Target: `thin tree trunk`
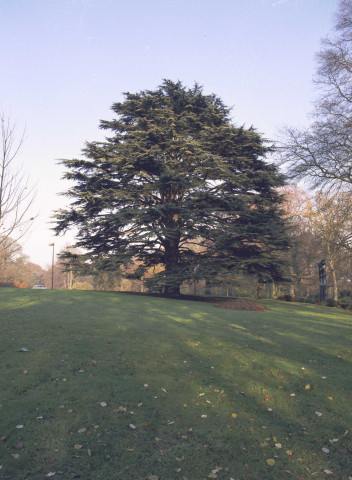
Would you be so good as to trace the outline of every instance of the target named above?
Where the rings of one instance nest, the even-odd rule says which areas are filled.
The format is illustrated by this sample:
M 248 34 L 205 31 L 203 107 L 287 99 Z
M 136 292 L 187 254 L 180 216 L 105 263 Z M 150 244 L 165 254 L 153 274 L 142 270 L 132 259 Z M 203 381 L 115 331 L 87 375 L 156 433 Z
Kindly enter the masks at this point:
M 181 280 L 177 277 L 178 253 L 178 242 L 173 239 L 165 241 L 164 245 L 165 251 L 164 257 L 165 261 L 165 294 L 170 295 L 180 295 Z
M 273 280 L 272 285 L 272 298 L 276 299 L 277 297 L 277 290 L 275 282 Z
M 329 264 L 331 265 L 331 271 L 333 287 L 333 299 L 336 301 L 338 301 L 338 288 L 336 276 L 335 270 L 332 265 L 333 264 Z
M 329 267 L 331 274 L 332 278 L 333 294 L 333 300 L 338 301 L 338 287 L 337 283 L 336 274 L 331 252 L 329 246 L 328 247 L 328 255 Z

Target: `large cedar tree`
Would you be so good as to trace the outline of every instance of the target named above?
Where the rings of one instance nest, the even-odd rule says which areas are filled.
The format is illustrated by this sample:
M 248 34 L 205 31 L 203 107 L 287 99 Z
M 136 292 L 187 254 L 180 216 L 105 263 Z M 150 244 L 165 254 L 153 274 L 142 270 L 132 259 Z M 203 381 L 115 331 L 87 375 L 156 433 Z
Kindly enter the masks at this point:
M 254 273 L 264 279 L 280 278 L 280 252 L 288 247 L 281 207 L 281 198 L 276 189 L 284 183 L 275 166 L 266 162 L 265 157 L 269 150 L 263 138 L 252 128 L 236 127 L 231 123 L 229 110 L 216 95 L 203 95 L 201 87 L 196 84 L 189 90 L 182 83 L 165 80 L 157 90 L 125 94 L 125 100 L 112 106 L 116 118 L 110 121 L 102 121 L 100 126 L 111 134 L 105 141 L 88 143 L 83 151 L 85 158 L 61 161 L 66 168 L 65 178 L 73 181 L 73 187 L 65 194 L 73 199 L 70 208 L 56 212 L 56 233 L 60 233 L 72 226 L 78 227 L 77 246 L 84 248 L 90 261 L 105 258 L 110 265 L 134 264 L 136 275 L 142 276 L 146 269 L 157 265 L 165 267 L 148 281 L 167 294 L 179 294 L 181 283 L 196 278 L 209 280 L 243 271 Z

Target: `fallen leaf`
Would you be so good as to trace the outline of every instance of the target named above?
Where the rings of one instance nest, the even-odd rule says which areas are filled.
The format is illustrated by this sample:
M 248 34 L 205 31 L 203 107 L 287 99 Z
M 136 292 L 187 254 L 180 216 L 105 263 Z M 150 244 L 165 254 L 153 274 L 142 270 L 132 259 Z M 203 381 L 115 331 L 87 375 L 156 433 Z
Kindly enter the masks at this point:
M 278 449 L 281 449 L 282 448 L 282 444 L 280 443 L 275 443 L 275 447 Z
M 17 454 L 11 454 L 11 455 L 14 459 L 18 459 L 20 455 L 16 453 Z
M 91 449 L 88 449 L 87 452 L 89 457 L 91 457 L 92 453 L 91 454 Z
M 74 446 L 75 449 L 81 449 L 82 447 L 82 445 L 77 443 L 75 443 Z
M 322 413 L 317 411 L 316 410 L 315 414 L 320 417 L 322 416 Z
M 266 460 L 266 463 L 271 467 L 273 467 L 275 464 L 275 460 L 270 458 Z
M 308 384 L 306 386 L 305 384 L 305 389 L 308 390 L 312 387 L 310 386 L 312 385 Z
M 84 427 L 83 427 L 79 429 L 78 432 L 80 434 L 86 432 L 86 428 Z
M 322 447 L 322 452 L 327 454 L 331 452 L 330 451 L 328 448 L 324 447 L 323 449 Z
M 232 418 L 236 419 L 237 418 L 237 414 L 236 413 L 232 413 L 231 417 L 232 415 Z
M 132 424 L 131 424 L 128 426 L 132 429 L 136 429 L 136 426 Z
M 57 473 L 55 472 L 48 472 L 50 473 L 46 474 L 46 477 L 51 477 L 55 475 Z
M 23 374 L 26 375 L 28 374 L 28 371 L 27 370 L 23 370 Z
M 334 475 L 332 471 L 328 470 L 323 470 L 325 474 L 330 475 Z
M 17 425 L 16 427 L 17 429 L 21 429 L 25 426 L 21 425 Z
M 296 396 L 295 393 L 291 393 L 290 395 L 291 397 L 295 397 Z
M 274 435 L 273 440 L 275 442 L 277 442 L 277 439 Z
M 207 418 L 207 415 L 201 415 L 201 418 Z
M 292 456 L 293 454 L 293 452 L 289 450 L 287 450 L 286 453 L 288 456 Z
M 151 475 L 147 477 L 147 480 L 159 480 L 159 477 L 155 475 Z
M 106 407 L 107 405 L 107 403 L 106 402 L 102 402 L 99 404 L 103 407 Z

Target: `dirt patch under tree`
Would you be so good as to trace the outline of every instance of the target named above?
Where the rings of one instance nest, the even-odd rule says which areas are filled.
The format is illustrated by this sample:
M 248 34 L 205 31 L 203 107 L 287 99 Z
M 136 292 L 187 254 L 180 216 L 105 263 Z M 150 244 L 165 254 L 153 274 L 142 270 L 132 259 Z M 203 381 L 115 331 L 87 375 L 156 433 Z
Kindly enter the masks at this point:
M 265 311 L 268 309 L 261 305 L 260 305 L 253 300 L 240 298 L 238 299 L 232 299 L 226 300 L 220 303 L 216 303 L 214 306 L 219 308 L 223 308 L 236 310 L 255 311 Z

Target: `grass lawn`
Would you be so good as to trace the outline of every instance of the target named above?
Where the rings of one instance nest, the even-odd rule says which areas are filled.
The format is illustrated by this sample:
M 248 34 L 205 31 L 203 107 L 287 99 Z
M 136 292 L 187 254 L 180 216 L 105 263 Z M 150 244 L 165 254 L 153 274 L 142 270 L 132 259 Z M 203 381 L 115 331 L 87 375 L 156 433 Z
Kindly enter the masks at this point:
M 324 479 L 349 480 L 352 476 L 352 314 L 336 309 L 295 303 L 263 302 L 269 309 L 264 312 L 237 311 L 217 308 L 207 303 L 94 292 L 0 289 L 0 479 L 34 479 L 131 480 L 200 480 L 214 478 L 229 480 Z

